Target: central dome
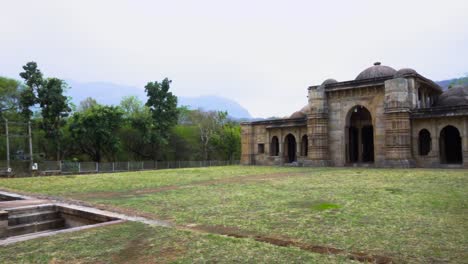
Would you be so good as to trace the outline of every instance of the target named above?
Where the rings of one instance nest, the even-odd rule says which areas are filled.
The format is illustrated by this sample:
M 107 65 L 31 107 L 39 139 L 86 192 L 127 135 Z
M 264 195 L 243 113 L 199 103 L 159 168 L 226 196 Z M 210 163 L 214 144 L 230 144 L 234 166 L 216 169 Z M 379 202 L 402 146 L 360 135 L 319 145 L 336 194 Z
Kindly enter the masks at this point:
M 368 68 L 363 71 L 357 76 L 355 80 L 360 80 L 376 78 L 381 77 L 386 77 L 393 76 L 397 71 L 394 69 L 388 66 L 384 66 L 379 62 L 375 62 L 374 65 Z

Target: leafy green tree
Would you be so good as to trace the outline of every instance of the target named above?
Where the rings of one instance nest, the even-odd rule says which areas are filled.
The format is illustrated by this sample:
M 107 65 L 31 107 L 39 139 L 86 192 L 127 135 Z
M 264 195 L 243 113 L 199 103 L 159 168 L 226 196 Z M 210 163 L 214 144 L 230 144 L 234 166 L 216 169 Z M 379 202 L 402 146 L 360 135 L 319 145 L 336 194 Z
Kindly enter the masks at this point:
M 37 94 L 39 103 L 41 108 L 42 122 L 42 128 L 46 134 L 46 138 L 50 139 L 56 146 L 57 156 L 57 160 L 60 160 L 60 143 L 62 134 L 61 132 L 61 128 L 65 123 L 64 118 L 68 116 L 71 110 L 68 104 L 68 98 L 62 94 L 66 88 L 66 83 L 60 79 L 54 78 L 49 78 L 44 81 L 43 85 L 38 88 Z
M 2 77 L 0 75 L 0 120 L 7 112 L 12 113 L 17 112 L 19 104 L 19 99 L 22 88 L 19 81 L 13 79 Z
M 210 154 L 212 145 L 212 141 L 216 134 L 219 133 L 223 126 L 227 120 L 227 112 L 217 111 L 209 111 L 205 112 L 199 109 L 197 110 L 191 111 L 190 118 L 192 124 L 198 127 L 199 131 L 199 135 L 202 148 L 203 159 L 207 160 L 210 158 Z
M 123 112 L 120 107 L 96 105 L 81 112 L 76 112 L 72 117 L 70 123 L 70 133 L 74 143 L 78 145 L 80 150 L 88 155 L 93 161 L 100 162 L 105 157 L 110 160 L 115 160 L 120 144 L 120 140 L 116 132 L 120 127 L 123 121 Z
M 150 82 L 144 87 L 148 98 L 146 105 L 150 110 L 152 118 L 151 134 L 150 143 L 152 147 L 153 158 L 158 159 L 158 153 L 168 142 L 170 134 L 171 128 L 177 124 L 178 117 L 177 102 L 177 97 L 169 91 L 171 82 L 167 77 L 161 82 Z
M 129 96 L 123 98 L 119 106 L 123 109 L 124 125 L 120 131 L 120 135 L 124 148 L 127 153 L 127 157 L 131 156 L 134 159 L 150 159 L 153 157 L 149 146 L 151 139 L 151 130 L 153 121 L 151 113 L 149 108 L 143 104 L 144 103 L 135 96 Z
M 232 122 L 228 122 L 228 123 L 224 125 L 222 129 L 215 135 L 213 140 L 214 142 L 214 148 L 217 152 L 217 156 L 222 157 L 223 160 L 231 160 L 231 161 L 240 159 L 241 149 L 241 130 L 240 125 Z
M 36 62 L 28 62 L 23 68 L 24 72 L 21 72 L 20 75 L 25 81 L 26 87 L 21 93 L 19 103 L 20 109 L 22 114 L 27 121 L 32 117 L 33 113 L 31 110 L 31 107 L 38 103 L 37 92 L 39 88 L 43 85 L 43 76 L 42 72 L 38 68 Z

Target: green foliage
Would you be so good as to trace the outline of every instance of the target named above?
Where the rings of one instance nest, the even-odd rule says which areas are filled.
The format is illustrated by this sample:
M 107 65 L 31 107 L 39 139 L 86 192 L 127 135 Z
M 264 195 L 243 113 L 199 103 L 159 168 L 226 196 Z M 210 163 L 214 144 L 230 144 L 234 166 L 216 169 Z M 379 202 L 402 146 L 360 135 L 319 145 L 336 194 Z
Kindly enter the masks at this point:
M 124 157 L 125 156 L 130 159 L 142 160 L 143 159 L 152 159 L 152 154 L 149 144 L 151 143 L 151 130 L 153 122 L 152 116 L 149 108 L 143 104 L 144 103 L 134 96 L 129 96 L 122 99 L 120 106 L 123 111 L 124 124 L 120 131 L 120 136 L 122 140 Z
M 76 112 L 71 119 L 70 128 L 71 136 L 75 143 L 79 146 L 80 150 L 90 156 L 93 161 L 100 161 L 105 157 L 110 160 L 114 160 L 120 145 L 120 140 L 116 132 L 123 122 L 122 118 L 123 114 L 122 110 L 118 107 L 96 105 L 82 112 Z
M 65 124 L 64 118 L 68 116 L 71 109 L 68 105 L 68 98 L 62 94 L 66 87 L 66 83 L 60 79 L 54 78 L 49 78 L 43 82 L 43 85 L 38 88 L 37 93 L 38 100 L 41 108 L 42 122 L 42 128 L 46 133 L 46 137 L 53 140 L 53 141 L 57 146 L 57 151 L 59 151 L 58 145 L 60 144 L 61 136 L 61 132 L 60 127 Z M 59 155 L 56 160 L 60 160 Z
M 161 82 L 150 82 L 144 87 L 148 97 L 146 104 L 150 111 L 153 119 L 151 130 L 151 143 L 153 147 L 153 157 L 157 159 L 157 151 L 160 151 L 161 146 L 167 145 L 170 134 L 171 128 L 177 124 L 178 115 L 177 106 L 177 97 L 169 91 L 171 82 L 167 77 Z
M 22 114 L 27 121 L 32 117 L 33 113 L 30 108 L 39 102 L 38 101 L 37 94 L 37 90 L 42 86 L 43 82 L 43 76 L 41 72 L 38 68 L 36 62 L 28 62 L 23 68 L 24 72 L 20 72 L 20 77 L 24 79 L 27 87 L 21 92 L 19 104 Z
M 12 79 L 0 76 L 0 117 L 7 115 L 7 113 L 14 113 L 18 110 L 19 104 L 20 93 L 22 88 L 19 81 Z
M 33 124 L 33 146 L 35 155 L 40 153 L 45 159 L 114 160 L 205 160 L 211 159 L 224 160 L 238 160 L 240 156 L 240 126 L 229 120 L 226 112 L 191 110 L 185 106 L 177 108 L 177 98 L 170 90 L 171 81 L 167 78 L 159 82 L 150 82 L 144 87 L 148 100 L 144 103 L 135 96 L 123 97 L 119 108 L 99 105 L 94 98 L 88 97 L 80 103 L 78 109 L 70 103 L 71 98 L 64 96 L 68 87 L 64 81 L 57 78 L 44 78 L 36 62 L 28 62 L 20 74 L 26 84 L 23 88 L 17 81 L 0 77 L 0 115 L 16 117 L 15 120 L 23 118 Z M 41 111 L 33 111 L 38 105 Z M 36 129 L 41 127 L 42 131 Z
M 82 112 L 87 110 L 88 109 L 99 104 L 97 102 L 94 98 L 90 97 L 88 97 L 79 103 L 78 111 Z
M 241 129 L 239 124 L 231 123 L 227 123 L 214 137 L 213 142 L 215 151 L 222 160 L 239 160 L 241 153 Z
M 467 76 L 453 80 L 448 87 L 450 89 L 456 86 L 468 86 L 468 74 L 465 75 Z

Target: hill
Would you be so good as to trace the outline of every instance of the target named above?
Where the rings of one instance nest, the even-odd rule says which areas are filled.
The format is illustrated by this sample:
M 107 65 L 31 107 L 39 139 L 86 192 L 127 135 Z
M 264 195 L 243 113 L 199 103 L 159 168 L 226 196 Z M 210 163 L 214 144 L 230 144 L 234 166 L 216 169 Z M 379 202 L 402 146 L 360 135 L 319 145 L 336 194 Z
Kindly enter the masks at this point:
M 133 95 L 139 97 L 142 101 L 146 101 L 146 95 L 143 88 L 131 86 L 116 84 L 108 82 L 79 82 L 72 80 L 66 80 L 70 87 L 67 93 L 72 98 L 72 102 L 77 105 L 82 101 L 88 97 L 93 97 L 99 104 L 114 105 L 118 105 L 123 97 Z M 250 119 L 251 117 L 250 113 L 242 106 L 237 102 L 231 99 L 218 96 L 205 95 L 207 96 L 188 97 L 182 96 L 178 96 L 179 106 L 187 106 L 191 109 L 196 109 L 201 108 L 205 110 L 227 111 L 230 116 L 237 119 Z

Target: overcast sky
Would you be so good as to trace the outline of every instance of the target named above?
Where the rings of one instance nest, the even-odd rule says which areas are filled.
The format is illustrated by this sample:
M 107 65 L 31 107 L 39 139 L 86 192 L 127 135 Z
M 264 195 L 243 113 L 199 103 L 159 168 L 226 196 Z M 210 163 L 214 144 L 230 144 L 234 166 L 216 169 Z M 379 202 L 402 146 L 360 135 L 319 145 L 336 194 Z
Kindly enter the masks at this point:
M 383 1 L 370 0 L 366 1 L 298 1 L 248 0 L 225 1 L 217 0 L 168 1 L 71 0 L 41 1 L 0 0 L 0 75 L 17 78 L 22 66 L 29 61 L 36 61 L 45 75 L 84 82 L 103 81 L 135 86 L 143 88 L 146 82 L 168 77 L 173 80 L 173 91 L 180 96 L 216 95 L 232 98 L 247 108 L 253 116 L 260 117 L 289 115 L 307 103 L 306 92 L 309 85 L 319 84 L 328 77 L 342 81 L 354 79 L 358 73 L 376 61 L 395 68 L 411 67 L 430 79 L 438 80 L 461 76 L 468 72 L 468 0 L 420 1 L 401 0 Z

